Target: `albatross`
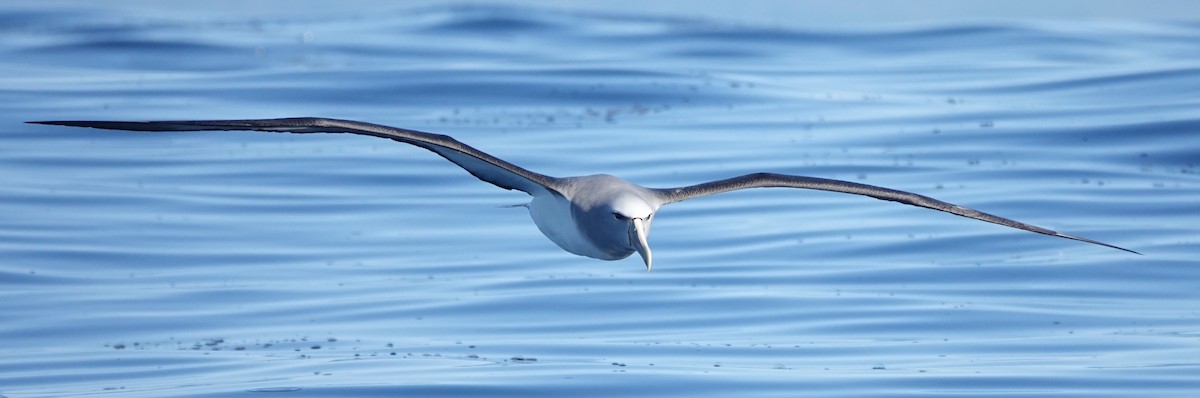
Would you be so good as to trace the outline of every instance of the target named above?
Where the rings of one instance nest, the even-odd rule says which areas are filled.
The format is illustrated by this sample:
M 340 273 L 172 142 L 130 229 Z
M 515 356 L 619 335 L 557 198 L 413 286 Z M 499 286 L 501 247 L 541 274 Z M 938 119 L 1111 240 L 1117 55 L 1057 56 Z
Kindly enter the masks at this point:
M 385 138 L 426 149 L 457 165 L 480 180 L 508 190 L 519 190 L 533 198 L 526 206 L 537 228 L 548 238 L 564 250 L 577 255 L 604 260 L 623 260 L 636 251 L 643 260 L 647 270 L 651 270 L 652 258 L 648 237 L 655 214 L 664 205 L 725 192 L 753 188 L 794 188 L 847 193 L 936 210 L 964 217 L 1046 235 L 1089 243 L 1138 254 L 1132 250 L 986 213 L 919 194 L 860 183 L 832 179 L 762 172 L 676 188 L 647 188 L 607 174 L 570 177 L 553 177 L 528 170 L 467 145 L 449 136 L 356 121 L 325 118 L 305 117 L 269 119 L 150 121 L 39 121 L 27 123 L 146 132 L 247 130 L 292 133 L 347 133 Z

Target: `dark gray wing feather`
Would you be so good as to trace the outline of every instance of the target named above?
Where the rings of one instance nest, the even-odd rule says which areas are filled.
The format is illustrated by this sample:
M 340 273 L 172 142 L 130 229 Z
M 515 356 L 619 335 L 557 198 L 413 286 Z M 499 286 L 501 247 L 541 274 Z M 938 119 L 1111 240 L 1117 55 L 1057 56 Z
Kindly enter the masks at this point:
M 678 188 L 654 189 L 666 204 L 709 195 L 741 189 L 771 187 L 797 188 L 829 191 L 861 195 L 946 212 L 960 216 L 1047 235 L 1090 243 L 1138 254 L 1138 252 L 1113 245 L 1036 226 L 982 212 L 914 193 L 847 181 L 810 177 L 768 173 L 755 173 L 727 179 Z
M 296 133 L 347 133 L 380 137 L 417 146 L 433 152 L 461 167 L 479 179 L 505 189 L 516 189 L 532 194 L 538 190 L 556 191 L 559 179 L 530 171 L 478 150 L 448 136 L 355 121 L 321 118 L 285 118 L 279 119 L 223 120 L 154 121 L 142 122 L 116 121 L 41 121 L 28 123 L 134 131 L 189 131 L 244 130 Z

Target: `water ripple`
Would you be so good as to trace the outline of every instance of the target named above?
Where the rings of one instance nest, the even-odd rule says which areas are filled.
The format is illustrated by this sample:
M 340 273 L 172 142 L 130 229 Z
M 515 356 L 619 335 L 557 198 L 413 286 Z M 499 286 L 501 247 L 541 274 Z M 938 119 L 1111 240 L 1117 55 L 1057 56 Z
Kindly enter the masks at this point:
M 114 393 L 131 396 L 217 396 L 256 393 L 356 396 L 433 395 L 787 395 L 902 396 L 953 395 L 1044 396 L 1049 394 L 1191 396 L 1196 389 L 1197 197 L 1197 26 L 1188 23 L 988 22 L 831 30 L 780 28 L 682 18 L 505 6 L 437 6 L 358 12 L 299 7 L 288 17 L 258 19 L 141 9 L 20 5 L 0 12 L 0 200 L 0 339 L 16 343 L 0 347 L 0 393 L 9 397 Z M 1139 256 L 866 198 L 788 189 L 740 191 L 663 208 L 654 225 L 655 271 L 648 272 L 634 259 L 606 263 L 566 254 L 541 236 L 519 204 L 529 197 L 490 187 L 424 150 L 370 137 L 242 132 L 141 134 L 45 127 L 20 122 L 50 119 L 154 119 L 308 116 L 351 118 L 446 134 L 533 170 L 557 176 L 610 173 L 654 187 L 680 186 L 762 170 L 851 180 L 903 189 L 1139 250 Z

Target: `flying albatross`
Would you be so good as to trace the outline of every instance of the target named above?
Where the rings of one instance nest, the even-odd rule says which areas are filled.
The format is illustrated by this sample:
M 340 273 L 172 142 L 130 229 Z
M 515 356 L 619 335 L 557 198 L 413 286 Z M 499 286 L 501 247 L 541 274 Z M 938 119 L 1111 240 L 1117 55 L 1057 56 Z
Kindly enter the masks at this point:
M 918 194 L 848 181 L 772 173 L 756 173 L 678 188 L 646 188 L 606 174 L 558 178 L 530 171 L 476 149 L 448 136 L 355 121 L 323 118 L 283 118 L 279 119 L 159 121 L 138 122 L 124 121 L 41 121 L 28 123 L 134 131 L 186 131 L 247 130 L 294 133 L 348 133 L 379 137 L 413 145 L 431 151 L 457 165 L 479 179 L 505 189 L 522 191 L 532 196 L 532 201 L 526 206 L 539 230 L 559 247 L 573 254 L 604 260 L 620 260 L 637 251 L 649 271 L 652 264 L 652 255 L 647 239 L 656 211 L 666 204 L 740 189 L 774 187 L 810 189 L 861 195 L 931 209 L 1014 228 L 1103 246 L 1138 254 L 1133 250 L 1000 217 Z

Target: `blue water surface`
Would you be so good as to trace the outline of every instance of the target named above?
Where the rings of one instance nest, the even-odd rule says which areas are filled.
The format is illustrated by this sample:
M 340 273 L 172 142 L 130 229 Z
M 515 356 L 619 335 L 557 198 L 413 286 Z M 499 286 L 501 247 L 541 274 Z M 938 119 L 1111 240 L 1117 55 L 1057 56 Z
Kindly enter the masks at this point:
M 0 5 L 0 397 L 120 395 L 136 397 L 300 396 L 1195 396 L 1200 379 L 1200 24 L 1126 21 L 1002 21 L 804 30 L 620 11 L 608 13 L 516 6 L 413 6 L 369 11 L 326 7 L 270 18 L 153 9 Z M 524 167 L 553 176 L 611 173 L 647 186 L 674 187 L 762 170 L 834 178 L 903 189 L 1140 251 L 1141 256 L 868 198 L 795 189 L 742 191 L 671 205 L 659 212 L 651 237 L 656 267 L 647 273 L 637 258 L 607 262 L 567 254 L 542 236 L 519 205 L 529 197 L 490 186 L 421 149 L 371 137 L 240 132 L 146 134 L 23 124 L 29 120 L 255 118 L 293 116 L 348 118 L 446 134 Z

